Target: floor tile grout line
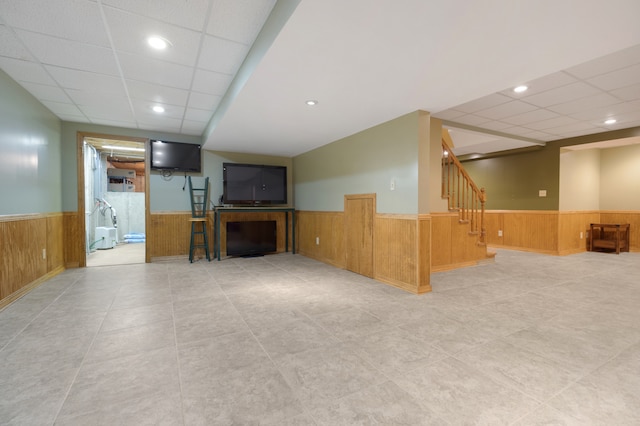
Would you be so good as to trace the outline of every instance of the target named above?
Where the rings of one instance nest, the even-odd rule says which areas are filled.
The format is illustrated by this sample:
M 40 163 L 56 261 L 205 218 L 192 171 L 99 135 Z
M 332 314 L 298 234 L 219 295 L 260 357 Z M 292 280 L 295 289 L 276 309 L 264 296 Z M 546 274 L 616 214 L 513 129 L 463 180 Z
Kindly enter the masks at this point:
M 179 347 L 178 342 L 176 320 L 174 304 L 175 302 L 174 295 L 173 291 L 171 291 L 171 313 L 172 317 L 175 347 L 175 355 L 176 365 L 178 376 L 179 389 L 180 393 L 180 411 L 182 420 L 182 424 L 185 425 L 186 421 L 184 409 L 184 398 L 185 398 L 183 386 L 183 382 L 182 371 L 180 361 Z M 171 289 L 173 288 L 173 284 L 170 279 L 169 281 Z
M 0 348 L 0 355 L 6 347 L 10 344 L 21 334 L 39 317 L 52 305 L 68 291 L 79 279 L 79 277 L 69 285 L 58 295 L 49 303 L 43 308 L 22 328 L 10 339 Z M 20 300 L 24 297 L 30 293 L 25 293 L 25 294 L 11 303 L 12 304 Z M 44 285 L 47 283 L 45 282 L 40 285 Z M 0 310 L 0 315 L 2 312 Z
M 97 338 L 109 312 L 113 304 L 115 299 L 115 295 L 111 302 L 97 330 L 94 335 L 90 344 L 88 345 L 86 350 L 79 365 L 78 366 L 73 378 L 71 381 L 57 410 L 54 418 L 53 425 L 55 425 L 66 402 L 77 379 L 80 372 L 85 364 L 86 359 L 94 344 Z

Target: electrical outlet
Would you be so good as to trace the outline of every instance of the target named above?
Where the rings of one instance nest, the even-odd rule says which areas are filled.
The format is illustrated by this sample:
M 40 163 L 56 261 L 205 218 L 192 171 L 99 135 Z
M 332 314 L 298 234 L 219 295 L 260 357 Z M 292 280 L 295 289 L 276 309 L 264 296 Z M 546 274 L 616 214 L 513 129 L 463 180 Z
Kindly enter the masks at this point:
M 46 260 L 46 249 L 43 248 L 42 251 L 42 259 L 45 260 Z
M 502 230 L 498 230 L 498 237 L 502 237 L 503 236 L 503 232 Z
M 319 237 L 316 237 L 316 245 L 319 245 L 320 244 L 320 240 Z
M 392 179 L 390 183 L 390 190 L 393 191 L 395 190 L 395 179 Z

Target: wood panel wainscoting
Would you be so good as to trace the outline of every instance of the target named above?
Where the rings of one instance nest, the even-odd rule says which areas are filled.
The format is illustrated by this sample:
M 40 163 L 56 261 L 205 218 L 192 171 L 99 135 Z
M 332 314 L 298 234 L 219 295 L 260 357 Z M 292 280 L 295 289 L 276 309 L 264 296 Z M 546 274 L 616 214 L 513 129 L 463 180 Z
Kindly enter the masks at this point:
M 435 272 L 476 265 L 479 263 L 493 260 L 493 255 L 488 254 L 486 245 L 478 243 L 478 235 L 470 232 L 470 228 L 468 223 L 460 221 L 458 212 L 437 213 L 431 212 L 431 271 Z
M 160 212 L 152 213 L 147 238 L 147 250 L 152 262 L 163 258 L 178 257 L 188 257 L 191 231 L 191 211 L 175 211 L 173 212 Z M 221 255 L 226 257 L 226 223 L 236 221 L 254 221 L 271 220 L 276 221 L 277 245 L 277 253 L 285 252 L 285 218 L 283 212 L 260 212 L 244 213 L 229 212 L 222 215 L 220 219 L 221 231 Z M 215 237 L 213 228 L 214 220 L 214 212 L 209 212 L 207 216 L 207 233 L 210 253 L 213 261 Z M 292 248 L 291 220 L 289 220 L 289 247 Z M 200 250 L 195 253 L 196 259 L 204 258 L 204 251 Z
M 430 266 L 429 262 L 430 246 L 431 224 L 429 215 L 375 214 L 373 235 L 374 239 L 374 279 L 414 293 L 423 293 L 431 291 L 430 280 Z M 345 216 L 342 212 L 297 211 L 297 249 L 300 254 L 346 270 Z
M 375 240 L 375 253 L 374 257 L 375 267 L 375 279 L 417 294 L 431 292 L 430 279 L 430 266 L 429 261 L 431 226 L 429 215 L 421 215 L 377 214 L 375 220 L 374 236 Z
M 627 223 L 630 225 L 629 232 L 629 250 L 635 252 L 640 252 L 640 211 L 601 211 L 599 221 L 600 223 Z M 593 221 L 593 223 L 597 223 L 598 221 Z
M 297 211 L 296 225 L 297 231 L 296 239 L 297 247 L 297 252 L 303 255 L 334 266 L 342 269 L 346 269 L 346 259 L 344 225 L 344 212 Z
M 587 251 L 589 227 L 591 223 L 631 223 L 630 251 L 640 251 L 640 211 L 503 211 L 493 210 L 485 212 L 488 244 L 494 247 L 521 250 L 553 255 L 568 255 Z
M 2 262 L 0 266 L 0 308 L 2 308 L 48 279 L 64 271 L 64 221 L 62 213 L 0 216 L 0 258 Z

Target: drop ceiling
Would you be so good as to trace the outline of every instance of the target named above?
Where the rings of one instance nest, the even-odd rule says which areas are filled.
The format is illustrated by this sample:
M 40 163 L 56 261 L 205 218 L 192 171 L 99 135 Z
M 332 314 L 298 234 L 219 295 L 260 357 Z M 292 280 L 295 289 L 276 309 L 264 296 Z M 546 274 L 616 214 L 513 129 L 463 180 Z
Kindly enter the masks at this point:
M 294 156 L 416 110 L 430 111 L 453 129 L 452 137 L 459 153 L 487 152 L 540 144 L 562 138 L 640 126 L 640 3 L 636 0 L 610 0 L 604 8 L 600 0 L 577 0 L 501 2 L 451 1 L 326 0 L 3 0 L 0 4 L 0 67 L 62 120 L 149 130 L 151 137 L 159 132 L 202 136 L 205 149 Z M 173 43 L 165 52 L 150 51 L 145 43 L 146 36 L 158 34 Z M 530 90 L 516 95 L 511 88 L 526 83 Z M 154 114 L 150 107 L 160 104 L 166 109 L 163 115 Z M 619 120 L 613 125 L 602 124 L 610 116 Z M 319 101 L 313 108 L 305 104 L 311 98 Z

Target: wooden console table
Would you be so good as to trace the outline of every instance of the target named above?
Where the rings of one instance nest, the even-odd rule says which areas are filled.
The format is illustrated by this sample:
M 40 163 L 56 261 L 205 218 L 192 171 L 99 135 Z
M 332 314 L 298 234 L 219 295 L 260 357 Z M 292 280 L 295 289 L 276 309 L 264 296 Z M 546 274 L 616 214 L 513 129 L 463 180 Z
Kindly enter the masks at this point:
M 616 254 L 629 251 L 629 224 L 614 224 L 590 223 L 589 246 L 589 251 L 594 251 L 594 249 L 600 249 L 615 250 Z
M 215 237 L 214 250 L 214 256 L 219 262 L 221 259 L 221 244 L 220 239 L 221 215 L 225 213 L 233 213 L 274 212 L 280 212 L 285 214 L 285 252 L 289 252 L 289 228 L 288 224 L 289 220 L 289 214 L 291 214 L 292 228 L 292 254 L 295 254 L 296 222 L 295 209 L 287 207 L 277 208 L 279 207 L 236 207 L 214 207 L 214 233 Z

